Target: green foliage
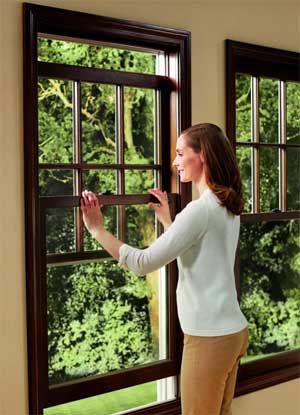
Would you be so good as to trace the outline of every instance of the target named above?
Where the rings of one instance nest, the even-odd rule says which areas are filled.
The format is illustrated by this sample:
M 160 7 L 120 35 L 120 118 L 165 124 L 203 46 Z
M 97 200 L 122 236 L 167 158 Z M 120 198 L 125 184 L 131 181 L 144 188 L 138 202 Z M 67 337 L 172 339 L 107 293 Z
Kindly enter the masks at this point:
M 289 82 L 286 89 L 287 99 L 287 143 L 300 143 L 300 119 L 299 115 L 300 111 L 300 83 Z
M 149 294 L 146 285 L 146 280 L 138 277 L 127 270 L 120 269 L 114 261 L 101 261 L 103 262 L 76 266 L 53 267 L 48 270 L 48 333 L 49 355 L 49 375 L 51 384 L 55 384 L 63 381 L 95 374 L 99 374 L 150 362 L 157 359 L 152 343 L 148 306 Z
M 285 222 L 260 222 L 241 225 L 240 245 L 241 265 L 241 307 L 249 323 L 251 337 L 248 354 L 264 354 L 292 349 L 300 346 L 300 304 L 299 271 L 300 242 L 299 244 L 300 226 L 299 221 L 294 220 Z
M 249 323 L 250 337 L 248 352 L 249 355 L 255 355 L 286 351 L 300 347 L 300 291 L 296 288 L 285 291 L 286 301 L 273 301 L 270 294 L 262 289 L 257 287 L 245 293 L 242 298 L 241 305 Z
M 69 163 L 73 161 L 73 155 L 72 122 L 72 86 L 70 81 L 66 81 L 39 79 L 39 91 L 38 110 L 39 132 L 39 163 Z
M 238 74 L 236 80 L 236 139 L 238 142 L 251 141 L 251 88 L 250 77 L 242 74 Z
M 155 74 L 155 56 L 152 54 L 100 46 L 85 44 L 80 44 L 75 42 L 55 40 L 43 38 L 39 38 L 38 43 L 38 56 L 40 61 L 66 64 L 115 70 L 123 70 L 129 72 L 133 72 L 151 74 Z

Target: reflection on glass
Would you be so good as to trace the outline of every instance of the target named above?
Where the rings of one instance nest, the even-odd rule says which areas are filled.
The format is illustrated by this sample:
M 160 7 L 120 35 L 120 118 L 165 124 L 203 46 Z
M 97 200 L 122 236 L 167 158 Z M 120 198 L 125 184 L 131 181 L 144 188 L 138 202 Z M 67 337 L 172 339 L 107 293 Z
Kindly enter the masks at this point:
M 39 170 L 39 196 L 52 196 L 69 195 L 73 194 L 73 170 L 46 170 L 42 169 L 44 170 Z
M 105 229 L 112 233 L 116 238 L 117 236 L 117 208 L 114 206 L 103 206 L 102 210 L 103 218 Z M 101 245 L 92 237 L 86 228 L 85 226 L 84 228 L 84 250 L 86 251 L 97 250 L 101 250 L 103 249 Z
M 166 400 L 175 399 L 174 382 L 174 378 L 170 377 L 156 381 L 146 383 L 126 388 L 96 396 L 45 409 L 44 411 L 44 415 L 96 415 L 113 415 L 122 411 L 132 409 L 136 409 L 141 406 L 145 405 L 161 403 Z M 165 389 L 169 390 L 167 396 L 161 397 L 162 393 L 160 391 Z
M 166 357 L 166 339 L 160 339 L 160 333 L 167 333 L 159 325 L 161 307 L 166 308 L 166 292 L 158 293 L 158 271 L 143 278 L 125 269 L 121 269 L 114 260 L 101 260 L 103 261 L 68 266 L 48 267 L 47 275 L 48 299 L 48 356 L 49 384 L 58 384 L 62 382 L 108 373 L 113 371 L 137 366 L 156 361 Z M 160 347 L 165 349 L 161 354 Z
M 300 210 L 300 179 L 299 181 L 300 175 L 300 148 L 288 148 L 286 152 L 287 156 L 287 206 L 288 210 Z
M 115 86 L 98 84 L 86 83 L 81 82 L 81 118 L 82 140 L 82 145 L 83 161 L 90 163 L 116 163 L 115 119 L 116 111 L 116 97 Z
M 251 149 L 243 147 L 236 147 L 236 155 L 240 170 L 243 188 L 244 208 L 244 212 L 252 212 L 252 192 L 251 169 Z
M 83 173 L 83 188 L 91 191 L 97 194 L 99 193 L 106 194 L 116 194 L 116 188 L 117 184 L 116 179 L 116 171 L 112 170 L 84 170 Z
M 271 354 L 287 351 L 300 347 L 300 289 L 299 285 L 300 267 L 300 243 L 299 239 L 300 229 L 300 220 L 287 220 L 286 221 L 245 223 L 241 225 L 240 245 L 241 267 L 241 308 L 249 323 L 250 335 L 250 342 L 247 356 L 243 358 L 243 362 L 264 357 Z
M 261 211 L 269 211 L 273 209 L 279 208 L 279 176 L 278 149 L 268 148 L 261 148 L 260 151 L 260 201 L 260 207 Z
M 39 163 L 71 163 L 73 160 L 73 132 L 72 109 L 72 81 L 62 81 L 54 79 L 47 79 L 39 78 L 38 83 L 38 122 L 39 156 Z
M 150 189 L 154 188 L 154 170 L 125 170 L 125 194 L 140 194 L 147 193 Z
M 47 209 L 46 216 L 46 249 L 48 254 L 57 253 L 55 254 L 71 252 L 75 250 L 75 244 L 74 221 L 74 212 L 73 208 L 53 208 L 51 209 Z
M 236 79 L 236 141 L 241 142 L 247 142 L 251 141 L 252 134 L 251 129 L 251 76 L 244 74 L 237 74 Z
M 299 115 L 300 111 L 300 83 L 292 82 L 286 82 L 286 92 L 287 108 L 286 106 L 287 114 L 287 144 L 295 143 L 300 144 L 300 119 Z
M 156 74 L 156 54 L 108 47 L 93 45 L 76 41 L 64 40 L 55 40 L 38 37 L 38 60 L 40 61 L 99 68 L 113 70 L 123 70 L 127 72 L 132 72 L 150 74 Z
M 155 214 L 154 210 L 153 210 L 146 205 L 132 205 L 130 206 L 126 206 L 125 211 L 126 237 L 126 243 L 133 246 L 141 248 L 148 246 L 156 240 Z
M 124 126 L 125 148 L 125 162 L 135 164 L 154 164 L 154 158 L 155 127 L 154 123 L 155 113 L 154 105 L 155 99 L 155 90 L 129 87 L 124 87 Z
M 266 78 L 260 78 L 259 85 L 259 113 L 260 135 L 260 141 L 268 143 L 279 143 L 279 137 L 278 132 L 279 118 L 278 116 L 279 112 L 279 102 L 278 98 L 279 94 L 278 90 L 280 81 Z

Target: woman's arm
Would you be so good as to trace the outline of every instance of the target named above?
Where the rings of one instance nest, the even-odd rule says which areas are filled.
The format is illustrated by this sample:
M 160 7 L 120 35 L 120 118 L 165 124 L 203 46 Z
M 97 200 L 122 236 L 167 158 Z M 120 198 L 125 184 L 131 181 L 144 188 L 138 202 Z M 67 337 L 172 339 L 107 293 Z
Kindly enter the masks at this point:
M 97 197 L 91 192 L 84 191 L 81 203 L 84 223 L 90 232 L 97 240 L 114 258 L 118 260 L 120 266 L 126 267 L 140 275 L 144 275 L 157 269 L 169 263 L 189 249 L 206 231 L 208 219 L 207 207 L 199 201 L 189 205 L 181 212 L 177 216 L 175 220 L 166 232 L 161 235 L 155 242 L 145 249 L 137 249 L 121 242 L 104 229 L 102 216 L 99 203 Z
M 176 216 L 175 220 L 167 230 L 146 249 L 136 249 L 124 243 L 120 248 L 120 253 L 119 266 L 126 267 L 140 275 L 144 275 L 154 271 L 164 266 L 183 254 L 187 251 L 203 236 L 206 231 L 208 222 L 208 215 L 207 206 L 198 200 L 197 202 L 189 205 Z

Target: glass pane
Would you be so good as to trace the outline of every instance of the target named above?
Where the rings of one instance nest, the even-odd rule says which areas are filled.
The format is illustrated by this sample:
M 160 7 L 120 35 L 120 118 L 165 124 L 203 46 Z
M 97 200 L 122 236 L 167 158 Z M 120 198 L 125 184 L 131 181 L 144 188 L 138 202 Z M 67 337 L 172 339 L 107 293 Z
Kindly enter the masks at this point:
M 287 114 L 287 143 L 291 144 L 292 143 L 296 143 L 300 144 L 300 119 L 299 115 L 300 111 L 300 83 L 287 82 L 286 85 Z
M 125 148 L 125 162 L 135 164 L 154 164 L 154 159 L 155 125 L 154 127 L 155 111 L 154 105 L 155 99 L 155 91 L 148 89 L 125 87 L 124 90 L 124 126 Z
M 268 143 L 278 143 L 279 141 L 279 94 L 278 90 L 280 81 L 266 78 L 261 78 L 259 82 L 259 113 L 260 135 L 260 141 Z
M 80 43 L 74 39 L 74 41 L 56 40 L 38 37 L 38 61 L 50 62 L 81 66 L 123 71 L 150 74 L 156 74 L 156 54 L 147 52 L 132 51 L 123 49 L 92 45 L 85 43 Z
M 45 79 L 39 78 L 38 85 L 38 124 L 39 146 L 39 163 L 72 163 L 73 159 L 73 131 L 72 108 L 72 81 L 63 81 L 52 79 Z
M 102 395 L 84 399 L 53 407 L 44 409 L 44 415 L 112 415 L 130 409 L 136 409 L 141 406 L 160 403 L 168 399 L 175 399 L 174 386 L 171 385 L 175 380 L 171 377 L 155 381 L 146 383 L 108 393 Z M 171 390 L 167 397 L 163 397 L 160 391 L 164 386 Z
M 47 253 L 64 253 L 71 252 L 75 250 L 75 243 L 74 212 L 74 208 L 54 208 L 52 209 L 47 209 L 46 216 L 46 241 Z
M 116 163 L 116 132 L 115 128 L 116 104 L 116 95 L 115 86 L 89 83 L 81 83 L 81 118 L 82 140 L 82 152 L 83 161 L 87 163 Z
M 287 155 L 287 206 L 288 210 L 300 210 L 300 149 L 296 148 L 288 148 L 286 153 Z
M 154 170 L 125 170 L 125 194 L 141 194 L 146 193 L 155 186 L 154 177 Z
M 277 149 L 269 148 L 261 148 L 260 152 L 260 207 L 261 211 L 269 211 L 273 209 L 279 208 L 279 167 L 278 158 L 279 154 Z
M 116 194 L 117 181 L 116 178 L 116 171 L 112 170 L 84 170 L 83 173 L 83 188 L 92 191 L 97 194 L 99 193 L 106 194 Z
M 135 247 L 143 248 L 153 243 L 156 238 L 156 227 L 155 212 L 150 208 L 146 205 L 132 205 L 125 207 L 126 241 L 126 243 Z
M 251 76 L 243 74 L 237 74 L 236 79 L 236 141 L 243 142 L 247 142 L 252 141 L 251 116 Z
M 300 347 L 300 288 L 299 284 L 300 272 L 300 220 L 295 220 L 287 221 L 248 223 L 242 224 L 240 239 L 241 273 L 241 308 L 249 323 L 250 335 L 250 342 L 247 356 L 243 358 L 243 362 L 267 356 L 271 354 L 287 351 Z
M 105 229 L 106 229 L 112 233 L 115 237 L 118 237 L 117 228 L 117 210 L 116 206 L 104 206 L 102 209 L 103 218 L 104 222 Z M 93 238 L 92 237 L 85 227 L 84 228 L 84 250 L 86 251 L 97 250 L 101 250 L 103 249 L 101 245 Z
M 58 384 L 62 382 L 108 373 L 117 370 L 130 368 L 166 358 L 166 324 L 161 322 L 166 320 L 166 288 L 161 289 L 162 282 L 165 282 L 164 269 L 150 274 L 143 278 L 125 269 L 121 269 L 114 260 L 104 260 L 76 265 L 49 267 L 47 271 L 48 303 L 48 353 L 49 385 Z
M 244 207 L 244 212 L 252 212 L 252 187 L 251 164 L 251 149 L 243 147 L 236 147 L 236 155 L 238 162 L 240 170 L 243 187 L 243 196 L 245 204 Z
M 40 196 L 52 196 L 69 195 L 73 194 L 73 170 L 46 170 L 42 169 L 44 170 L 39 170 L 39 192 Z

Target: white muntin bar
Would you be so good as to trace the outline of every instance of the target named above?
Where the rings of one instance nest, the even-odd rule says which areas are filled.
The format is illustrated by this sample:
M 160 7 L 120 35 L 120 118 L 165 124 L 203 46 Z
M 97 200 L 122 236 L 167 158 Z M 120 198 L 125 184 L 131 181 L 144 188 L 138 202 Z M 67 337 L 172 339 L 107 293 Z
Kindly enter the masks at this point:
M 252 139 L 254 143 L 260 143 L 259 134 L 259 78 L 252 76 L 251 79 L 251 127 Z M 257 213 L 260 211 L 259 202 L 259 150 L 257 147 L 253 147 L 251 152 L 251 156 L 252 192 L 252 213 Z
M 286 144 L 287 140 L 287 133 L 286 135 L 287 127 L 286 99 L 286 85 L 285 81 L 278 81 L 278 89 L 279 127 L 279 144 Z M 287 188 L 286 175 L 286 148 L 280 148 L 279 151 L 279 209 L 283 212 L 287 210 L 286 201 L 286 192 Z

